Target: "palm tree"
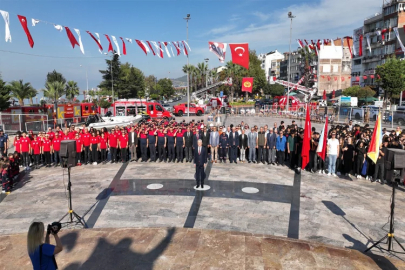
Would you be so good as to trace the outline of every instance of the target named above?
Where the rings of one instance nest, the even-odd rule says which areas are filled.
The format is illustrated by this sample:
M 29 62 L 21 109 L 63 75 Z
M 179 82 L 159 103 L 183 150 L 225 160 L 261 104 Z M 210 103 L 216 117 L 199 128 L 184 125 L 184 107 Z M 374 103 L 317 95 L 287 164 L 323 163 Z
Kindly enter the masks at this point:
M 44 96 L 51 100 L 55 101 L 65 94 L 65 84 L 61 81 L 55 81 L 51 82 L 47 82 L 46 85 L 46 89 L 41 90 L 44 92 Z
M 24 99 L 31 99 L 37 94 L 37 90 L 35 90 L 29 82 L 27 83 L 23 83 L 23 79 L 18 81 L 12 81 L 8 87 L 11 94 L 11 97 L 18 99 L 20 106 L 24 105 Z
M 191 71 L 193 84 L 195 85 L 194 90 L 195 91 L 197 91 L 198 87 L 199 77 L 200 76 L 199 71 L 196 67 L 193 66 L 192 70 Z
M 235 87 L 239 82 L 239 78 L 242 74 L 240 65 L 236 65 L 232 62 L 230 61 L 226 63 L 226 67 L 225 71 L 228 78 L 232 78 L 232 82 L 230 94 L 231 98 L 231 102 L 233 102 L 234 95 L 234 91 Z
M 202 62 L 197 64 L 197 67 L 201 76 L 201 85 L 204 86 L 204 80 L 205 82 L 207 77 L 208 65 L 206 63 Z
M 68 81 L 66 84 L 65 93 L 66 91 L 66 98 L 71 101 L 73 100 L 76 95 L 79 95 L 79 87 L 77 86 L 77 82 L 73 81 Z
M 219 75 L 220 74 L 218 74 L 216 69 L 213 69 L 209 71 L 209 76 L 212 80 L 212 83 L 216 83 L 217 78 L 218 80 Z
M 311 86 L 309 80 L 312 73 L 311 71 L 311 67 L 310 63 L 311 63 L 317 59 L 315 52 L 311 51 L 310 52 L 306 46 L 298 51 L 301 57 L 304 61 L 304 67 L 302 71 L 304 71 L 302 73 L 305 78 L 304 79 L 304 83 L 303 83 L 305 87 L 309 87 Z

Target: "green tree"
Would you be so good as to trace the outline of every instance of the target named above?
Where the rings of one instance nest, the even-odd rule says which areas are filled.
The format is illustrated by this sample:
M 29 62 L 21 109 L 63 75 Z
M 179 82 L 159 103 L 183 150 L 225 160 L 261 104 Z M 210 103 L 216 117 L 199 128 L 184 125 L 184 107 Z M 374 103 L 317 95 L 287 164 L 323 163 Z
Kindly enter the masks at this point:
M 18 99 L 20 106 L 24 105 L 24 99 L 29 99 L 35 96 L 36 96 L 37 92 L 28 81 L 28 83 L 23 83 L 23 79 L 18 81 L 12 81 L 7 87 L 11 95 L 11 97 Z
M 121 66 L 120 81 L 118 88 L 120 89 L 120 93 L 119 98 L 134 98 L 145 92 L 145 79 L 142 71 L 132 66 L 128 63 L 126 63 Z
M 161 90 L 159 94 L 160 96 L 164 96 L 167 98 L 172 95 L 174 94 L 175 90 L 174 88 L 171 80 L 167 78 L 163 78 L 165 79 L 160 79 L 157 84 L 161 87 Z
M 250 52 L 249 50 L 249 68 L 247 76 L 249 77 L 253 77 L 254 78 L 253 89 L 252 93 L 257 93 L 262 89 L 264 88 L 267 83 L 265 72 L 261 67 L 261 62 L 258 58 L 255 51 L 251 50 Z
M 191 86 L 191 73 L 194 66 L 190 65 L 185 65 L 182 67 L 182 71 L 186 74 L 188 74 L 188 81 Z
M 359 92 L 361 88 L 360 86 L 356 85 L 354 86 L 349 87 L 345 89 L 344 89 L 342 93 L 344 96 L 357 97 L 359 96 Z
M 368 86 L 365 87 L 361 88 L 360 88 L 358 92 L 358 97 L 361 98 L 365 98 L 372 97 L 376 95 L 376 91 L 375 91 Z
M 102 75 L 103 81 L 97 86 L 102 89 L 101 94 L 106 95 L 112 95 L 112 86 L 114 86 L 114 98 L 115 98 L 120 95 L 119 94 L 120 89 L 117 88 L 120 84 L 121 72 L 121 67 L 120 69 L 121 63 L 119 57 L 114 50 L 114 54 L 112 60 L 106 58 L 106 62 L 107 66 L 106 70 L 99 70 L 99 71 Z
M 55 70 L 51 71 L 53 72 L 48 72 L 45 84 L 45 88 L 48 82 L 53 82 L 58 81 L 63 83 L 64 85 L 66 82 L 66 80 L 64 76 L 60 73 Z
M 263 91 L 265 95 L 270 95 L 273 97 L 277 96 L 281 96 L 283 95 L 285 91 L 285 87 L 283 85 L 275 84 L 267 84 L 263 87 Z
M 145 92 L 148 92 L 150 96 L 150 94 L 155 92 L 155 90 L 157 83 L 157 79 L 154 75 L 150 75 L 146 77 L 145 76 L 144 82 L 145 86 L 145 90 L 143 94 L 141 93 L 139 93 L 140 98 L 145 96 Z
M 77 84 L 77 82 L 71 80 L 66 83 L 65 91 L 66 95 L 66 98 L 71 101 L 73 100 L 76 95 L 79 95 L 79 88 Z
M 44 95 L 44 97 L 46 97 L 51 100 L 55 101 L 62 97 L 65 93 L 65 84 L 61 81 L 51 81 L 53 82 L 48 82 L 45 89 L 43 89 Z
M 390 97 L 391 99 L 393 95 L 397 95 L 405 89 L 405 61 L 401 61 L 395 57 L 393 57 L 386 60 L 385 64 L 381 65 L 376 68 L 376 73 L 381 77 L 376 81 L 379 82 L 385 93 L 385 97 Z
M 208 70 L 208 65 L 206 63 L 202 62 L 197 64 L 198 73 L 200 74 L 199 81 L 200 88 L 202 88 L 206 87 L 206 81 Z
M 317 56 L 315 52 L 313 51 L 309 51 L 308 47 L 303 47 L 301 50 L 300 48 L 298 52 L 301 56 L 301 57 L 304 61 L 304 66 L 301 71 L 304 77 L 304 80 L 302 84 L 306 87 L 309 88 L 313 87 L 314 83 L 311 79 L 312 74 L 311 65 L 312 62 L 317 61 Z
M 3 110 L 7 109 L 10 105 L 9 98 L 10 100 L 9 90 L 6 85 L 6 81 L 5 83 L 0 77 L 0 111 Z

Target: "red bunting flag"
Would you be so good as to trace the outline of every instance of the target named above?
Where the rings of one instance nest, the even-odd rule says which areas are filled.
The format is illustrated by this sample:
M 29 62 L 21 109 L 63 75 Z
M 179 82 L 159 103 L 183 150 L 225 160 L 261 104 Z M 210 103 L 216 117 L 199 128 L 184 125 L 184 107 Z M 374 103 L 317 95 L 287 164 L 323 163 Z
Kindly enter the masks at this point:
M 109 43 L 108 52 L 112 51 L 113 53 L 113 49 L 111 41 L 108 35 L 105 34 L 106 37 Z
M 334 77 L 334 79 L 336 82 L 338 78 L 336 77 Z
M 244 43 L 240 44 L 229 44 L 231 51 L 232 57 L 232 61 L 233 63 L 241 66 L 247 68 L 245 69 L 249 69 L 249 54 L 248 43 Z
M 362 49 L 363 39 L 363 35 L 360 35 L 359 40 L 359 56 L 362 56 L 363 52 Z
M 323 93 L 323 100 L 326 100 L 327 99 L 326 94 L 326 90 L 324 90 Z
M 185 55 L 187 55 L 188 57 L 188 53 L 184 40 L 183 42 L 182 40 L 183 48 Z
M 123 38 L 121 37 L 119 38 L 122 40 L 123 46 L 123 54 L 126 55 L 126 45 Z
M 317 149 L 317 151 L 316 151 L 319 157 L 321 157 L 322 160 L 325 160 L 327 148 L 328 127 L 328 117 L 326 117 L 325 122 L 319 142 Z
M 149 41 L 146 41 L 154 56 L 156 55 Z
M 86 31 L 92 38 L 97 44 L 101 52 L 103 49 L 99 41 L 98 42 L 98 38 L 97 40 L 90 31 Z
M 299 46 L 301 47 L 299 48 L 303 48 L 304 46 L 303 42 L 302 41 L 298 39 L 297 41 Z
M 136 40 L 136 42 L 139 46 L 144 52 L 147 56 L 147 51 L 145 46 L 144 45 L 141 41 L 136 39 L 135 42 Z
M 28 41 L 30 45 L 31 48 L 33 48 L 34 44 L 34 42 L 31 35 L 27 25 L 27 22 L 26 17 L 19 15 L 17 15 L 20 22 L 25 32 L 28 39 Z
M 164 58 L 163 50 L 162 49 L 161 44 L 162 43 L 158 42 L 159 43 L 160 53 L 160 57 L 163 58 Z
M 177 42 L 172 42 L 172 43 L 176 49 L 177 51 L 177 56 L 179 56 L 181 52 L 178 44 L 175 43 Z
M 306 169 L 305 168 L 309 162 L 310 158 L 310 149 L 311 131 L 312 131 L 310 119 L 310 110 L 307 104 L 306 112 L 306 116 L 304 132 L 304 136 L 302 150 L 301 157 L 302 155 L 302 169 Z
M 242 83 L 242 92 L 247 92 L 252 93 L 253 87 L 253 79 L 255 78 L 251 77 L 246 77 L 248 78 L 243 78 Z
M 73 48 L 75 47 L 75 45 L 79 46 L 80 48 L 80 46 L 76 39 L 69 28 L 67 27 L 65 27 L 66 32 L 69 39 Z

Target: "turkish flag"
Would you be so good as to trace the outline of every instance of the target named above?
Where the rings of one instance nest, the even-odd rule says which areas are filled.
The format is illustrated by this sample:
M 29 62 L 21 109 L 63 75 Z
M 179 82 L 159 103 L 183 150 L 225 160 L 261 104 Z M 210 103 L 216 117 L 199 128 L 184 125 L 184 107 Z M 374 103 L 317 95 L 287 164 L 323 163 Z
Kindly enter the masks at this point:
M 243 43 L 239 44 L 229 44 L 231 51 L 232 57 L 232 61 L 233 63 L 241 66 L 247 68 L 245 69 L 249 69 L 249 54 L 248 43 Z
M 310 160 L 310 147 L 311 135 L 312 127 L 311 129 L 310 115 L 310 111 L 307 104 L 306 116 L 304 132 L 304 136 L 302 150 L 301 157 L 302 155 L 302 169 L 305 169 Z
M 323 100 L 326 100 L 327 99 L 326 94 L 326 90 L 324 90 L 323 93 Z
M 243 78 L 242 83 L 242 90 L 243 92 L 247 92 L 252 93 L 253 85 L 253 79 L 255 78 L 251 77 L 246 77 L 248 78 Z
M 18 18 L 25 32 L 29 42 L 31 48 L 33 48 L 34 44 L 34 42 L 31 35 L 27 25 L 27 22 L 26 17 L 19 15 L 18 14 Z

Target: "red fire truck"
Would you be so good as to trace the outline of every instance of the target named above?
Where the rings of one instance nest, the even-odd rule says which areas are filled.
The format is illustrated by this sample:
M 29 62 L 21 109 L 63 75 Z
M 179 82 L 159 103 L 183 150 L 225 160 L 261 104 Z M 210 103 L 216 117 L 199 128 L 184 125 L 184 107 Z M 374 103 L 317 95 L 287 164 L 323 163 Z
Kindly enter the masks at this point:
M 141 113 L 146 113 L 152 118 L 166 118 L 170 119 L 174 116 L 171 113 L 164 109 L 164 108 L 160 103 L 154 102 L 150 102 L 144 99 L 124 99 L 115 101 L 111 107 L 107 109 L 101 110 L 101 114 L 105 114 L 109 111 L 114 116 L 135 116 Z

